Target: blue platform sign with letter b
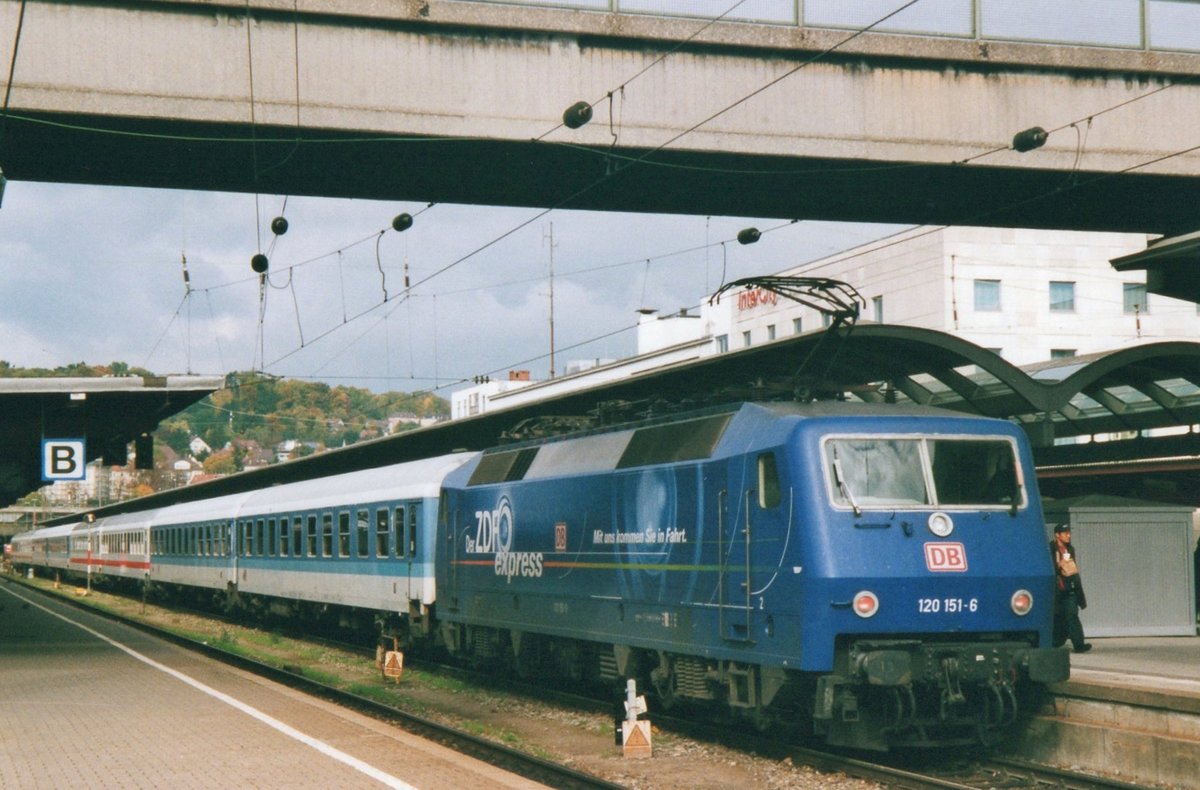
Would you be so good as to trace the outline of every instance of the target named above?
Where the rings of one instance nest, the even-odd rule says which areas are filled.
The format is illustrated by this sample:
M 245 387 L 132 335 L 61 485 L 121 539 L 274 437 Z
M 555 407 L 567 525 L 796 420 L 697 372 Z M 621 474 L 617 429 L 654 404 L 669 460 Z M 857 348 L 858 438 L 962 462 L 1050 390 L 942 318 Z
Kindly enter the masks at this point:
M 81 439 L 42 439 L 42 479 L 47 482 L 54 482 L 62 480 L 85 480 L 86 465 L 85 441 Z

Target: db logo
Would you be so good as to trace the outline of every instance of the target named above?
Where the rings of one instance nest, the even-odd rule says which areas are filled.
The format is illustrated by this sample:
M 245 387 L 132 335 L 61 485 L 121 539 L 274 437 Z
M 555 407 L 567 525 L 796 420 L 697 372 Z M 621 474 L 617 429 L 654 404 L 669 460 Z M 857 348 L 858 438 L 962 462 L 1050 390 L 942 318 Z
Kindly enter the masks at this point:
M 967 570 L 967 561 L 964 544 L 955 542 L 924 544 L 924 551 L 928 571 L 941 572 L 962 572 Z

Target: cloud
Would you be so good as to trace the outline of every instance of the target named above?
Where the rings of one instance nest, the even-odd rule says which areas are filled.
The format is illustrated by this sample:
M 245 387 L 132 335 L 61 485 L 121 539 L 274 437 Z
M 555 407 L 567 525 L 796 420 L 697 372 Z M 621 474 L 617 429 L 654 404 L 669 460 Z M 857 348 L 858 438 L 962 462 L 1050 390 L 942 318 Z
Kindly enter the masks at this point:
M 697 305 L 723 282 L 752 274 L 767 274 L 884 234 L 891 227 L 746 218 L 644 215 L 502 207 L 422 204 L 10 182 L 0 214 L 0 291 L 6 296 L 0 356 L 16 365 L 53 367 L 77 361 L 99 364 L 120 360 L 161 373 L 219 374 L 258 366 L 279 375 L 322 379 L 376 389 L 422 389 L 443 386 L 483 373 L 522 367 L 543 378 L 549 370 L 550 269 L 553 254 L 556 367 L 560 373 L 570 360 L 632 354 L 637 310 L 646 306 L 666 312 Z M 758 244 L 746 247 L 731 240 L 748 224 L 766 231 Z M 270 272 L 264 283 L 249 267 L 256 251 L 270 256 Z M 400 234 L 391 229 L 391 218 L 404 210 L 416 217 L 412 228 Z M 268 228 L 275 215 L 288 218 L 288 233 L 277 237 Z

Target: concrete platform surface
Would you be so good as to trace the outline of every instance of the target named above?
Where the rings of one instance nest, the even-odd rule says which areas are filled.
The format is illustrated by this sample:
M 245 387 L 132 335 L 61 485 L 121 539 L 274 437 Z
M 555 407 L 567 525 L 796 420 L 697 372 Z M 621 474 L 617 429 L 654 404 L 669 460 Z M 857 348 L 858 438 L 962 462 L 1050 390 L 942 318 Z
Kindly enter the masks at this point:
M 1093 649 L 1086 654 L 1071 654 L 1072 669 L 1069 684 L 1111 689 L 1111 697 L 1133 702 L 1139 693 L 1141 704 L 1160 706 L 1191 712 L 1200 712 L 1200 637 L 1115 637 L 1092 639 Z M 1166 698 L 1174 698 L 1178 702 L 1167 704 Z
M 113 788 L 275 788 L 472 787 L 531 788 L 540 786 L 409 734 L 394 727 L 221 664 L 142 633 L 5 582 L 0 584 L 0 787 L 29 789 L 70 787 Z

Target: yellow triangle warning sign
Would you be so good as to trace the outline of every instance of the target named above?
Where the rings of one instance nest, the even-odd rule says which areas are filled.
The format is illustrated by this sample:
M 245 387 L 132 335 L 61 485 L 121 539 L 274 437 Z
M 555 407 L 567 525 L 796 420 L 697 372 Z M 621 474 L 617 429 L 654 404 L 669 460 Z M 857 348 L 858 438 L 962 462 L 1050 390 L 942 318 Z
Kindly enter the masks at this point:
M 403 665 L 403 653 L 399 651 L 386 651 L 385 660 L 383 666 L 383 675 L 386 677 L 397 678 L 401 677 Z
M 650 721 L 622 721 L 623 751 L 625 757 L 650 757 L 652 753 L 650 730 Z

